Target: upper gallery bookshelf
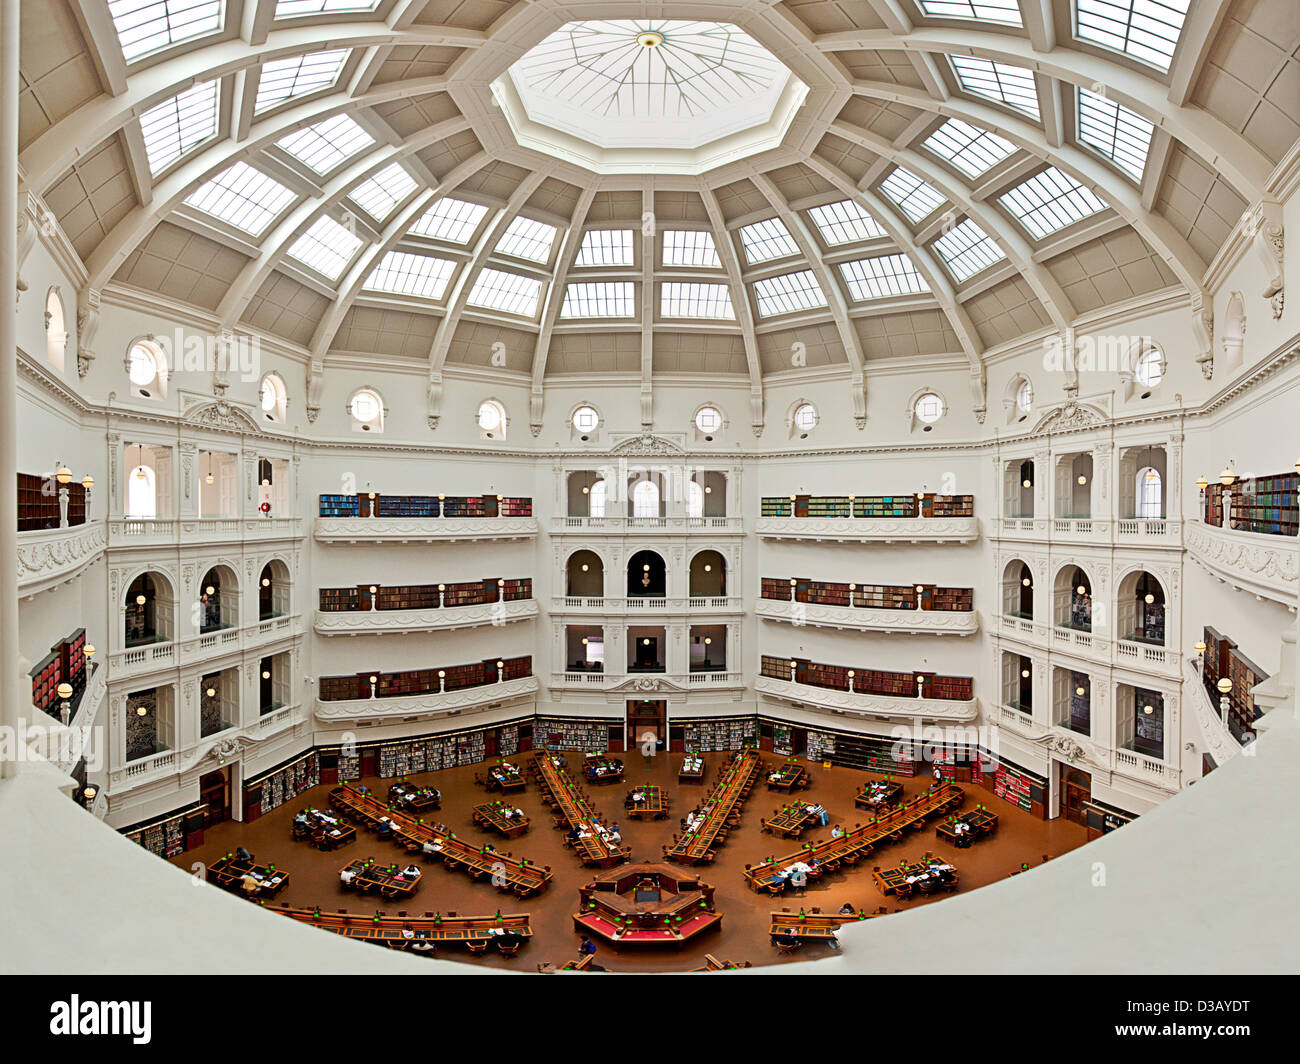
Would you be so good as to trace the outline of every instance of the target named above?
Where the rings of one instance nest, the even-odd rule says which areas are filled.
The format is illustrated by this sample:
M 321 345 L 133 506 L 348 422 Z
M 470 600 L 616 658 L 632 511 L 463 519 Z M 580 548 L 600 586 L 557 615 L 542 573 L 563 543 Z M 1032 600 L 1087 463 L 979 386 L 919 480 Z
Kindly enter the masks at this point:
M 1233 530 L 1258 534 L 1295 537 L 1300 529 L 1300 473 L 1291 472 L 1267 476 L 1237 478 L 1231 484 L 1213 483 L 1205 486 L 1203 515 L 1204 523 L 1217 527 L 1224 527 L 1224 495 L 1231 497 L 1227 527 Z
M 537 532 L 531 498 L 507 496 L 493 492 L 470 496 L 454 496 L 443 493 L 412 495 L 366 492 L 357 494 L 323 494 L 319 496 L 318 518 L 313 535 L 321 542 L 405 542 L 532 538 Z
M 760 537 L 780 539 L 865 540 L 945 542 L 968 542 L 978 538 L 978 522 L 974 515 L 974 495 L 942 495 L 923 491 L 910 494 L 861 496 L 857 495 L 827 496 L 793 493 L 788 495 L 761 497 L 756 532 Z
M 365 584 L 352 587 L 319 589 L 319 609 L 324 612 L 423 610 L 525 600 L 532 598 L 532 578 L 525 577 L 512 579 L 494 578 L 466 582 L 412 585 L 391 585 Z

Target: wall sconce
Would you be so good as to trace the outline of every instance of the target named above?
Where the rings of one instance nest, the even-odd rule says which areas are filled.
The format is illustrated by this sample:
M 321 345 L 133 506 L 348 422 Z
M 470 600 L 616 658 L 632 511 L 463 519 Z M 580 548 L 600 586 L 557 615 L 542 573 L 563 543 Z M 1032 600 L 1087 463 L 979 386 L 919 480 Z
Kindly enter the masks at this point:
M 1086 586 L 1081 584 L 1076 588 L 1076 592 L 1078 596 L 1084 596 L 1087 594 L 1087 590 Z
M 586 572 L 589 570 L 589 565 L 585 563 L 581 565 L 581 571 Z
M 706 563 L 703 567 L 703 571 L 707 573 L 711 571 L 711 565 Z
M 98 791 L 94 785 L 87 785 L 82 792 L 83 799 L 88 803 L 93 801 L 97 795 Z
M 1025 478 L 1022 482 L 1022 488 L 1028 488 L 1032 486 L 1032 482 L 1029 478 Z
M 207 585 L 205 588 L 205 593 L 210 596 L 215 594 L 215 585 Z

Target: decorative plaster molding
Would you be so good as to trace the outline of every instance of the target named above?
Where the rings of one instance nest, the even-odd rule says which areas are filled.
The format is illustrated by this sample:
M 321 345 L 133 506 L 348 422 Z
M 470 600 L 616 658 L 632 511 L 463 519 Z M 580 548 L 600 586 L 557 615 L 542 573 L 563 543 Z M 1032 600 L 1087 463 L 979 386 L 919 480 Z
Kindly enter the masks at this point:
M 534 538 L 538 533 L 536 518 L 484 518 L 316 518 L 314 537 L 318 542 L 414 542 Z
M 105 526 L 100 522 L 53 529 L 18 533 L 16 561 L 19 593 L 30 597 L 74 578 L 103 554 L 106 546 Z
M 759 518 L 755 523 L 755 532 L 760 538 L 826 540 L 843 542 L 866 541 L 901 542 L 971 542 L 979 538 L 979 519 L 974 517 L 955 518 Z
M 378 698 L 329 701 L 316 700 L 315 715 L 321 721 L 335 723 L 350 721 L 382 722 L 414 717 L 429 719 L 533 695 L 540 689 L 536 676 L 531 676 L 442 693 L 437 692 L 401 698 Z
M 1291 537 L 1271 536 L 1225 530 L 1190 520 L 1185 527 L 1185 542 L 1188 555 L 1207 572 L 1239 590 L 1280 603 L 1295 613 L 1297 607 L 1297 595 L 1300 590 L 1300 543 Z
M 540 613 L 536 600 L 529 599 L 486 604 L 435 609 L 328 612 L 316 611 L 313 628 L 318 634 L 326 636 L 431 631 L 498 625 L 535 618 Z
M 836 690 L 801 684 L 759 675 L 755 678 L 754 689 L 758 693 L 787 701 L 854 715 L 915 720 L 958 721 L 974 720 L 980 715 L 978 698 L 962 701 L 935 699 L 899 698 Z
M 756 602 L 755 614 L 760 618 L 800 626 L 805 625 L 843 629 L 905 633 L 943 634 L 965 636 L 975 634 L 979 629 L 979 614 L 975 611 L 867 609 L 759 598 Z

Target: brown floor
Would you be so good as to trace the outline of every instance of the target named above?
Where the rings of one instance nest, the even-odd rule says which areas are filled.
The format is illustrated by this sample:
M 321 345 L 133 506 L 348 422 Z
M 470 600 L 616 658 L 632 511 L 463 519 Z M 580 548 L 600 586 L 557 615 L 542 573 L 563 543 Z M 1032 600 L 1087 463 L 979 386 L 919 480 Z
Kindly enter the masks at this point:
M 194 860 L 209 862 L 238 845 L 245 845 L 261 863 L 273 863 L 290 871 L 291 880 L 278 899 L 294 905 L 353 911 L 455 911 L 469 916 L 496 912 L 531 912 L 534 935 L 515 959 L 505 959 L 492 952 L 477 960 L 453 948 L 439 952 L 440 958 L 531 971 L 546 961 L 558 967 L 575 957 L 579 937 L 572 928 L 579 890 L 599 871 L 584 868 L 556 830 L 534 784 L 512 799 L 533 819 L 528 834 L 507 841 L 473 826 L 470 809 L 486 799 L 473 780 L 481 765 L 422 774 L 415 780 L 437 786 L 444 797 L 441 811 L 430 816 L 470 839 L 493 842 L 499 849 L 552 868 L 554 881 L 544 894 L 521 901 L 438 865 L 430 865 L 414 898 L 399 904 L 343 892 L 336 872 L 352 859 L 372 856 L 384 862 L 405 856 L 397 847 L 361 830 L 356 842 L 328 854 L 290 838 L 291 817 L 303 805 L 327 806 L 330 787 L 324 785 L 249 824 L 226 822 L 206 831 L 204 845 L 172 859 L 187 870 Z M 779 962 L 767 933 L 769 913 L 779 908 L 818 907 L 831 914 L 847 901 L 872 913 L 884 904 L 891 910 L 944 901 L 944 896 L 899 902 L 880 896 L 871 879 L 870 868 L 920 858 L 927 849 L 957 866 L 963 892 L 1003 879 L 1024 862 L 1033 866 L 1085 843 L 1085 828 L 1062 820 L 1042 821 L 972 784 L 959 784 L 967 794 L 966 809 L 982 801 L 1001 818 L 996 835 L 960 851 L 937 839 L 932 827 L 880 848 L 857 869 L 837 873 L 810 887 L 801 899 L 788 890 L 780 900 L 752 893 L 741 878 L 745 864 L 794 851 L 802 841 L 827 838 L 829 828 L 809 829 L 800 841 L 776 839 L 761 830 L 760 820 L 789 799 L 759 783 L 745 804 L 743 820 L 712 863 L 699 869 L 704 880 L 716 886 L 716 906 L 725 915 L 720 928 L 681 948 L 616 950 L 600 942 L 597 963 L 612 971 L 683 971 L 702 964 L 706 952 L 725 960 L 765 965 Z M 680 784 L 675 774 L 682 755 L 659 755 L 651 761 L 634 752 L 625 755 L 628 782 L 587 787 L 599 812 L 619 826 L 635 861 L 659 861 L 682 816 L 699 802 L 728 754 L 708 754 L 706 783 Z M 854 769 L 809 765 L 813 784 L 799 795 L 820 803 L 831 813 L 831 824 L 855 825 L 867 819 L 852 799 L 869 775 Z M 671 816 L 665 821 L 641 822 L 624 817 L 622 802 L 630 783 L 655 782 L 667 788 Z M 810 943 L 793 956 L 806 961 L 830 954 L 830 945 Z M 903 781 L 908 797 L 929 785 L 929 776 Z M 367 778 L 363 781 L 383 796 L 390 781 Z

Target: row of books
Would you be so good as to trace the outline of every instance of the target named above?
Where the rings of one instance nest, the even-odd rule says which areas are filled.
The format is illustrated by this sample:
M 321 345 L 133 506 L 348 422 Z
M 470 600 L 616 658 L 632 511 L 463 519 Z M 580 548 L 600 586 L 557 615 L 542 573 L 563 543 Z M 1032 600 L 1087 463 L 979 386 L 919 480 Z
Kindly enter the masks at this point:
M 494 578 L 458 583 L 407 585 L 359 585 L 355 587 L 318 589 L 320 611 L 328 612 L 371 611 L 450 608 L 532 598 L 532 578 L 526 577 L 508 579 Z
M 995 770 L 993 791 L 995 795 L 1026 811 L 1032 811 L 1031 783 L 1028 779 L 1003 764 L 999 764 Z
M 532 675 L 531 656 L 498 659 L 492 658 L 467 664 L 383 673 L 379 672 L 363 672 L 353 675 L 321 677 L 318 683 L 318 697 L 323 701 L 347 700 L 371 697 L 372 677 L 375 696 L 381 698 L 434 693 L 490 684 Z
M 942 495 L 931 493 L 873 496 L 818 496 L 799 494 L 791 496 L 761 497 L 759 514 L 763 517 L 828 518 L 850 518 L 970 517 L 974 515 L 974 495 Z
M 78 628 L 71 635 L 52 646 L 48 655 L 30 672 L 33 705 L 56 717 L 60 716 L 62 705 L 57 692 L 58 686 L 66 681 L 73 689 L 73 695 L 69 701 L 75 703 L 85 687 L 88 672 L 85 654 L 86 637 L 84 628 Z
M 1297 536 L 1300 532 L 1300 473 L 1289 472 L 1275 475 L 1240 478 L 1226 488 L 1220 483 L 1210 483 L 1205 490 L 1203 514 L 1205 524 L 1223 528 L 1225 519 L 1223 500 L 1225 492 L 1231 494 L 1231 507 L 1227 516 L 1229 527 L 1235 530 L 1268 535 Z
M 527 497 L 510 497 L 493 493 L 478 496 L 386 495 L 368 492 L 361 494 L 320 494 L 319 499 L 319 517 L 340 517 L 422 518 L 439 517 L 532 517 L 532 499 Z
M 282 805 L 308 790 L 320 784 L 320 766 L 318 754 L 314 751 L 287 765 L 274 770 L 259 780 L 251 780 L 246 786 L 251 789 L 260 782 L 261 788 L 260 810 L 264 814 Z
M 547 749 L 558 750 L 605 751 L 608 746 L 609 729 L 611 722 L 603 720 L 589 720 L 565 718 L 539 718 L 534 729 L 534 735 L 540 737 L 541 744 Z
M 1254 698 L 1253 688 L 1270 676 L 1244 655 L 1235 641 L 1209 626 L 1204 626 L 1203 637 L 1206 647 L 1203 658 L 1202 679 L 1213 707 L 1219 709 L 1221 696 L 1217 688 L 1218 681 L 1224 677 L 1232 681 L 1232 689 L 1228 695 L 1228 713 L 1226 723 L 1233 736 L 1240 742 L 1254 734 L 1255 723 L 1262 714 Z
M 82 484 L 75 481 L 60 486 L 52 474 L 41 475 L 17 473 L 17 531 L 27 531 L 60 528 L 62 519 L 59 492 L 66 489 L 68 495 L 67 521 L 69 526 L 84 524 L 86 519 L 85 490 Z
M 684 723 L 683 739 L 686 751 L 696 753 L 739 750 L 755 745 L 757 741 L 757 723 L 754 717 L 692 720 Z
M 480 763 L 486 759 L 486 738 L 484 730 L 477 730 L 445 736 L 438 736 L 381 745 L 378 751 L 377 776 L 384 778 L 392 778 Z
M 973 679 L 969 677 L 950 677 L 927 672 L 897 672 L 819 663 L 797 658 L 787 658 L 763 655 L 761 659 L 761 675 L 784 680 L 793 679 L 796 683 L 849 692 L 851 680 L 853 692 L 903 698 L 914 697 L 967 701 L 973 697 Z M 852 678 L 847 674 L 851 671 L 855 674 Z
M 861 608 L 910 610 L 971 611 L 973 607 L 973 588 L 944 588 L 931 585 L 882 585 L 816 581 L 794 577 L 793 600 L 802 603 Z M 761 596 L 768 599 L 791 601 L 791 578 L 765 578 L 761 579 Z

